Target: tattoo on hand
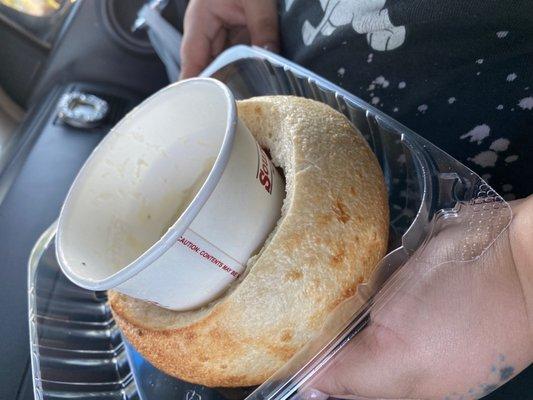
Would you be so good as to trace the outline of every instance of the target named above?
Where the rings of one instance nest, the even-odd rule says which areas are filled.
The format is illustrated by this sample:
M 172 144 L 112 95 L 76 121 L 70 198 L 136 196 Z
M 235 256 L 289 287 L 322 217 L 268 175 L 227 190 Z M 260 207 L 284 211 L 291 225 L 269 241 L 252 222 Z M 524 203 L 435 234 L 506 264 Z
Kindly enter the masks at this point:
M 509 380 L 515 374 L 515 368 L 507 363 L 504 355 L 500 354 L 498 357 L 497 362 L 491 366 L 490 371 L 491 381 L 492 382 L 478 385 L 478 387 L 470 388 L 466 394 L 453 393 L 443 398 L 443 400 L 463 400 L 478 399 L 492 392 Z

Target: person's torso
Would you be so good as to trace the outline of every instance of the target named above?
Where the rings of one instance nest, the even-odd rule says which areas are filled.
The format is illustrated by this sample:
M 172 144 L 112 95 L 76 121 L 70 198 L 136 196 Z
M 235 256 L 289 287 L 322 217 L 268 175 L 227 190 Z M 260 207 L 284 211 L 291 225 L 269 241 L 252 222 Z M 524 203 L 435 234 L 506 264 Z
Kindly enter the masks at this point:
M 344 88 L 398 120 L 466 164 L 483 177 L 508 200 L 533 193 L 533 171 L 528 160 L 533 148 L 533 2 L 480 0 L 469 1 L 400 0 L 287 0 L 280 5 L 282 46 L 283 54 Z

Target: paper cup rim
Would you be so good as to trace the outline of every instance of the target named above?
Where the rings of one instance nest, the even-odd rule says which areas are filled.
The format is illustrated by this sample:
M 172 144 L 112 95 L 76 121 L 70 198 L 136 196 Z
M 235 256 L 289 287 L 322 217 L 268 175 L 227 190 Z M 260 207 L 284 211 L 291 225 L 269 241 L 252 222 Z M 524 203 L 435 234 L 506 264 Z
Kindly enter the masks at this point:
M 81 277 L 73 272 L 70 268 L 63 250 L 63 229 L 64 221 L 68 216 L 70 203 L 79 186 L 91 169 L 91 161 L 100 153 L 101 149 L 111 138 L 122 124 L 122 120 L 115 126 L 110 131 L 95 148 L 83 165 L 70 187 L 60 211 L 56 236 L 56 256 L 62 271 L 71 281 L 84 288 L 91 290 L 106 290 L 119 286 L 149 266 L 166 252 L 177 240 L 192 222 L 209 198 L 220 180 L 228 163 L 236 134 L 237 124 L 237 114 L 235 98 L 230 90 L 224 83 L 212 78 L 192 78 L 173 83 L 153 94 L 138 105 L 132 112 L 136 113 L 155 100 L 163 93 L 174 90 L 178 87 L 203 83 L 208 83 L 216 86 L 221 89 L 227 103 L 227 112 L 224 136 L 217 156 L 212 168 L 203 184 L 193 199 L 178 219 L 167 231 L 164 235 L 133 261 L 108 277 L 98 280 Z

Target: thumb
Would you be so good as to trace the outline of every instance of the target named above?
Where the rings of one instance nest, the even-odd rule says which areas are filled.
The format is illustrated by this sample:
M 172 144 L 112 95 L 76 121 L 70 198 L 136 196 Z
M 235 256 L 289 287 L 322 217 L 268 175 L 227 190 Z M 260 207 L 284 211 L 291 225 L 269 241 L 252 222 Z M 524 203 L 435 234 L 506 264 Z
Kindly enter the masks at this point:
M 275 0 L 250 0 L 244 2 L 244 10 L 246 18 L 247 27 L 250 33 L 251 44 L 256 46 L 263 47 L 271 51 L 278 52 L 279 50 L 279 36 L 278 25 L 277 4 Z
M 316 374 L 299 393 L 299 397 L 303 400 L 324 400 L 329 397 L 355 399 L 384 398 L 393 398 L 398 399 L 409 398 L 412 393 L 413 378 L 407 371 L 411 371 L 410 362 L 405 359 L 405 346 L 392 331 L 375 322 L 371 322 L 367 327 L 360 332 L 320 370 Z

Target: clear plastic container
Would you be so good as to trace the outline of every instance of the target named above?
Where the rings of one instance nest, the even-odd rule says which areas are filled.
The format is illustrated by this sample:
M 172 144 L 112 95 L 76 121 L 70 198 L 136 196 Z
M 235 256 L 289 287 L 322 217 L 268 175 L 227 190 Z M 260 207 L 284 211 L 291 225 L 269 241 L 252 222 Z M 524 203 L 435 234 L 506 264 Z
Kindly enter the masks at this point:
M 154 368 L 123 339 L 113 321 L 104 293 L 89 292 L 73 285 L 61 273 L 55 259 L 53 240 L 55 225 L 45 232 L 34 248 L 29 263 L 29 314 L 34 386 L 36 399 L 56 399 L 64 397 L 114 399 L 181 399 L 188 400 L 224 399 L 286 399 L 296 395 L 300 389 L 342 360 L 346 349 L 361 340 L 361 335 L 390 308 L 391 302 L 416 293 L 438 279 L 444 269 L 465 268 L 481 256 L 510 223 L 511 211 L 508 205 L 477 175 L 447 154 L 399 123 L 363 101 L 305 69 L 265 50 L 237 45 L 221 54 L 202 74 L 220 79 L 230 87 L 238 100 L 261 95 L 287 94 L 308 97 L 325 103 L 346 115 L 361 131 L 377 156 L 383 170 L 389 194 L 390 216 L 389 253 L 383 258 L 370 282 L 360 286 L 356 295 L 338 308 L 329 318 L 321 334 L 291 359 L 283 368 L 258 388 L 214 389 L 179 381 Z

